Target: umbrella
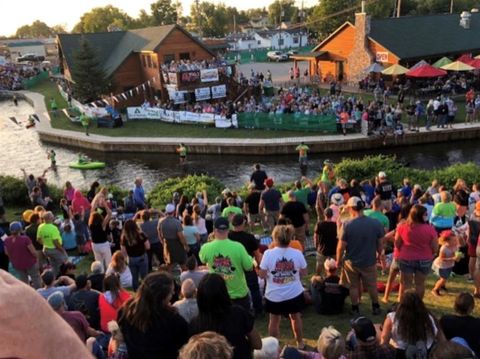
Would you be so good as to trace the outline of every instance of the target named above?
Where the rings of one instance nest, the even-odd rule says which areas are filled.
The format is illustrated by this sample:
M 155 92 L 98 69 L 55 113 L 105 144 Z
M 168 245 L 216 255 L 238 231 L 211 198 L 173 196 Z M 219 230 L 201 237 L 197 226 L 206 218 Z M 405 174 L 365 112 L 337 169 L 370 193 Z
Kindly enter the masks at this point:
M 420 67 L 424 65 L 428 65 L 428 63 L 424 60 L 422 60 L 420 61 L 410 68 L 410 70 L 413 70 Z
M 364 70 L 365 73 L 381 73 L 384 69 L 384 68 L 381 64 L 375 63 L 373 63 L 365 69 Z
M 476 58 L 472 60 L 468 63 L 468 64 L 476 69 L 480 69 L 480 58 Z
M 460 61 L 456 61 L 449 64 L 442 66 L 441 68 L 445 70 L 456 71 L 469 71 L 474 70 L 474 67 L 471 66 Z
M 444 70 L 440 69 L 438 69 L 428 64 L 415 68 L 414 70 L 411 69 L 405 74 L 410 77 L 425 78 L 437 77 L 446 75 L 448 73 Z
M 460 61 L 465 63 L 469 63 L 472 59 L 472 54 L 468 53 L 466 54 L 464 54 L 457 59 L 457 61 Z
M 480 55 L 476 55 L 478 56 L 475 56 L 475 59 L 480 59 Z
M 408 72 L 409 70 L 406 68 L 398 64 L 394 64 L 381 72 L 383 73 L 381 74 L 388 75 L 402 75 Z
M 448 57 L 442 57 L 442 58 L 435 62 L 432 66 L 438 68 L 442 68 L 442 67 L 451 63 L 452 63 L 452 59 L 451 61 Z

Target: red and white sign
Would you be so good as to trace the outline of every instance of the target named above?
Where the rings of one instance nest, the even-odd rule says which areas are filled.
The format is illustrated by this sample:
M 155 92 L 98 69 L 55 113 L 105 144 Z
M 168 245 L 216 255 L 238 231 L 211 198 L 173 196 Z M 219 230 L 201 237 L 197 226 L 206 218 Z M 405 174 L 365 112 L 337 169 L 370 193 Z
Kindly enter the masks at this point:
M 389 62 L 388 61 L 388 52 L 377 52 L 376 55 L 376 62 L 383 63 Z

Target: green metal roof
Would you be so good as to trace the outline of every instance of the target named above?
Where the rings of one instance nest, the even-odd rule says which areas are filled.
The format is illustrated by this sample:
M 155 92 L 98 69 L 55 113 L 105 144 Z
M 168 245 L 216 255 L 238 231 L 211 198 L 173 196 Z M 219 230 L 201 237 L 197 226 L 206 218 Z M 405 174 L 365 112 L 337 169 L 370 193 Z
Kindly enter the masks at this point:
M 470 29 L 465 29 L 459 25 L 460 21 L 460 14 L 446 14 L 422 16 L 408 16 L 397 18 L 375 19 L 371 20 L 370 32 L 369 37 L 383 46 L 402 59 L 409 59 L 433 57 L 451 54 L 458 54 L 480 50 L 480 13 L 471 13 L 471 22 Z
M 60 46 L 69 67 L 73 64 L 73 53 L 79 46 L 82 36 L 84 36 L 97 51 L 97 53 L 107 75 L 111 75 L 123 62 L 132 52 L 151 51 L 155 51 L 172 31 L 176 28 L 183 32 L 193 40 L 210 52 L 204 44 L 192 36 L 182 28 L 176 25 L 159 26 L 125 31 L 79 34 L 59 34 L 58 38 Z

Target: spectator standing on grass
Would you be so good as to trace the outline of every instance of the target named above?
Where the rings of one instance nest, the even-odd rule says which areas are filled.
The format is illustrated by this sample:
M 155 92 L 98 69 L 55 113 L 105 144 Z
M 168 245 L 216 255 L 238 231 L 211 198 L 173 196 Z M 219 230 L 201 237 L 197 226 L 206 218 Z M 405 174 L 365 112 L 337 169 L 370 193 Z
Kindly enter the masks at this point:
M 187 253 L 189 250 L 188 244 L 186 242 L 181 222 L 174 216 L 176 208 L 173 204 L 167 204 L 166 209 L 166 216 L 159 221 L 157 230 L 160 240 L 163 242 L 164 246 L 165 263 L 172 269 L 174 265 L 184 266 L 187 258 Z
M 292 224 L 294 228 L 294 238 L 301 243 L 303 248 L 305 248 L 306 240 L 306 233 L 309 227 L 309 217 L 308 212 L 305 206 L 302 202 L 298 201 L 294 191 L 292 190 L 288 192 L 288 200 L 283 206 L 280 213 L 280 218 L 285 218 L 289 220 Z
M 145 191 L 142 184 L 143 181 L 142 178 L 136 178 L 134 183 L 133 196 L 134 201 L 137 211 L 145 209 L 146 205 Z
M 352 314 L 359 315 L 359 294 L 360 282 L 362 282 L 364 287 L 368 290 L 372 304 L 372 313 L 377 316 L 381 312 L 378 300 L 378 293 L 376 284 L 377 280 L 377 273 L 376 268 L 377 256 L 381 256 L 383 249 L 383 244 L 384 230 L 381 224 L 377 220 L 363 216 L 364 203 L 359 197 L 351 197 L 348 201 L 346 206 L 348 209 L 351 219 L 344 223 L 343 228 L 343 234 L 338 243 L 337 250 L 337 263 L 342 263 L 344 257 L 345 259 L 343 266 L 345 281 L 349 286 L 352 306 Z
M 43 244 L 43 251 L 51 265 L 55 275 L 59 275 L 60 266 L 68 259 L 66 251 L 62 246 L 62 238 L 58 227 L 53 223 L 55 218 L 52 212 L 45 212 L 42 217 L 43 223 L 38 227 L 37 236 L 38 241 Z
M 265 233 L 271 232 L 278 221 L 280 213 L 280 208 L 283 204 L 281 193 L 274 187 L 274 182 L 272 178 L 268 178 L 265 182 L 266 188 L 261 194 L 259 205 L 259 212 L 265 216 L 265 222 L 266 226 L 264 228 Z
M 260 191 L 264 190 L 265 188 L 265 181 L 268 177 L 265 171 L 261 169 L 261 165 L 257 163 L 257 164 L 254 165 L 254 170 L 252 173 L 250 177 L 250 182 L 254 184 L 255 184 L 255 188 Z

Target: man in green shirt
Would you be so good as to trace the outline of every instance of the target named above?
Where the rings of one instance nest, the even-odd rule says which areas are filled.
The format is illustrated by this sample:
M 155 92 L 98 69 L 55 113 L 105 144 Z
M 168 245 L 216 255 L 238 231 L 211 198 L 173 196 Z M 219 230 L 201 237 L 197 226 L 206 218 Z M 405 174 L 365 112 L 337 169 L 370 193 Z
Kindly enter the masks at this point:
M 376 196 L 372 201 L 371 203 L 372 205 L 372 209 L 366 210 L 364 211 L 364 215 L 371 218 L 378 220 L 382 225 L 384 228 L 386 234 L 387 232 L 388 234 L 390 225 L 388 217 L 384 214 L 383 213 L 383 208 L 382 201 L 380 196 Z
M 236 214 L 243 214 L 242 209 L 236 206 L 235 205 L 235 199 L 236 198 L 230 197 L 226 199 L 228 206 L 223 209 L 222 213 L 222 217 L 228 218 L 230 223 L 231 222 L 231 218 Z
M 89 136 L 89 131 L 88 133 L 90 122 L 90 118 L 83 113 L 82 113 L 80 117 L 80 121 L 82 125 L 85 130 L 86 135 Z
M 251 308 L 248 294 L 249 290 L 246 282 L 245 271 L 251 271 L 253 268 L 253 261 L 242 244 L 228 239 L 229 221 L 223 217 L 218 217 L 214 224 L 214 240 L 203 245 L 201 248 L 199 255 L 201 261 L 208 266 L 210 272 L 220 274 L 225 280 L 230 297 L 234 303 L 242 306 L 249 311 Z
M 48 259 L 56 276 L 58 276 L 60 269 L 60 267 L 68 258 L 66 251 L 62 246 L 62 238 L 58 227 L 53 223 L 55 218 L 52 212 L 45 212 L 42 217 L 44 223 L 43 223 L 38 227 L 37 236 L 37 241 L 43 245 L 43 252 Z
M 50 107 L 53 117 L 56 117 L 57 116 L 57 112 L 58 108 L 57 104 L 54 98 L 52 96 L 50 103 Z
M 302 175 L 306 175 L 307 168 L 308 164 L 307 159 L 309 147 L 303 142 L 301 142 L 301 144 L 296 147 L 296 151 L 298 151 L 299 155 L 299 163 L 302 174 Z

